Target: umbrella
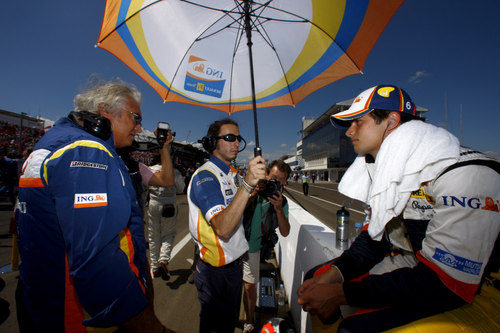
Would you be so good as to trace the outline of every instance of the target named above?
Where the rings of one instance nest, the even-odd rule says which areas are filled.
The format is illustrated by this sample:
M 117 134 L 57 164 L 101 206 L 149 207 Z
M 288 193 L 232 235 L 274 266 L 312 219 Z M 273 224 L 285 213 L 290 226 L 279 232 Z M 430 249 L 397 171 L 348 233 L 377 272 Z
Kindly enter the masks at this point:
M 97 45 L 115 55 L 146 81 L 167 102 L 179 102 L 203 106 L 230 113 L 253 108 L 255 131 L 256 154 L 260 152 L 258 133 L 257 108 L 285 105 L 295 105 L 312 92 L 345 76 L 361 73 L 368 54 L 385 27 L 404 0 L 107 0 L 103 21 Z

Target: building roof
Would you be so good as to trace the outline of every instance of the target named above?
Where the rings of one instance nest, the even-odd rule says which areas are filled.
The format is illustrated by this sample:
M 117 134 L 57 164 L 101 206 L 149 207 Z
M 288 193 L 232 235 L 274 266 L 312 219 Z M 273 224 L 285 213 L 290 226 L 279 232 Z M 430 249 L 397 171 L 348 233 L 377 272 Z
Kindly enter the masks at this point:
M 331 115 L 345 110 L 349 108 L 353 102 L 355 98 L 350 98 L 352 99 L 345 100 L 334 104 L 329 108 L 308 126 L 303 130 L 303 137 L 305 137 L 316 130 L 320 127 L 324 125 L 325 123 L 330 121 L 330 117 Z M 429 110 L 420 106 L 416 105 L 416 113 L 422 114 L 429 111 Z

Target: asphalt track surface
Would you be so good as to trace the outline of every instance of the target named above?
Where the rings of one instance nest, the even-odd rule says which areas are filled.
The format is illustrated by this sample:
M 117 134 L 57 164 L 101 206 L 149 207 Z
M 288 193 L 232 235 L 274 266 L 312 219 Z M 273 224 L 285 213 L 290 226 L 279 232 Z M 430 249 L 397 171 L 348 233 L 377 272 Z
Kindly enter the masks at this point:
M 194 251 L 194 243 L 191 239 L 188 228 L 188 210 L 186 195 L 178 195 L 177 199 L 179 210 L 177 225 L 177 231 L 169 269 L 172 276 L 168 282 L 158 278 L 153 280 L 155 295 L 154 301 L 156 314 L 164 325 L 178 332 L 198 332 L 199 321 L 198 316 L 200 308 L 198 301 L 196 289 L 193 284 L 188 283 Z M 305 196 L 302 192 L 302 184 L 290 182 L 285 191 L 285 195 L 313 215 L 319 220 L 331 228 L 335 229 L 335 219 L 336 211 L 344 204 L 348 202 L 347 198 L 337 192 L 337 184 L 325 182 L 310 183 L 309 195 Z M 9 234 L 9 225 L 12 214 L 10 207 L 0 202 L 0 270 L 8 272 L 0 273 L 0 277 L 6 282 L 6 287 L 0 291 L 0 297 L 10 303 L 10 315 L 0 326 L 0 332 L 9 333 L 18 332 L 14 296 L 15 288 L 17 283 L 18 271 L 9 272 L 10 260 L 12 248 L 12 238 Z M 349 208 L 352 222 L 363 221 L 363 206 L 357 202 L 349 202 Z M 241 332 L 241 328 L 237 328 L 235 332 Z

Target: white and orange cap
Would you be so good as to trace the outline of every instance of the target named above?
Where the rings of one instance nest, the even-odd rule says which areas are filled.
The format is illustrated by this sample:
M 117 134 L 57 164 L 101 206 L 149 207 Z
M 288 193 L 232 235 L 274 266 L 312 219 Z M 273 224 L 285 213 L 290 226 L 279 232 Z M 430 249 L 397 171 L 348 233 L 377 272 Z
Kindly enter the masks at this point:
M 377 85 L 379 86 L 372 87 L 364 91 L 356 97 L 349 109 L 335 114 L 331 115 L 331 120 L 335 127 L 345 128 L 349 126 L 351 121 L 367 114 L 375 110 L 380 110 L 395 111 L 415 115 L 416 107 L 407 93 L 401 88 L 391 85 Z

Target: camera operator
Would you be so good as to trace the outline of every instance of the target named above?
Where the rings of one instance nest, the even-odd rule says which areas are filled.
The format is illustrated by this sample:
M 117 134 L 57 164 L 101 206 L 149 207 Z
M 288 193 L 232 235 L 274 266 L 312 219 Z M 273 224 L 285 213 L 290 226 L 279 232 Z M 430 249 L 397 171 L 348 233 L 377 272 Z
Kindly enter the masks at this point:
M 172 174 L 174 169 L 170 152 L 169 145 L 175 135 L 168 129 L 164 129 L 156 128 L 155 134 L 160 145 L 160 163 L 161 167 L 154 170 L 142 163 L 137 161 L 132 155 L 137 149 L 137 142 L 133 141 L 131 146 L 117 148 L 117 152 L 125 163 L 132 181 L 138 203 L 142 213 L 147 214 L 144 210 L 145 204 L 145 188 L 149 186 L 158 186 L 165 187 L 172 186 L 175 182 L 175 175 Z M 159 127 L 163 124 L 169 125 L 166 123 L 159 123 Z
M 288 204 L 282 194 L 283 190 L 291 171 L 290 167 L 282 160 L 275 160 L 270 163 L 266 170 L 266 181 L 260 181 L 256 188 L 252 194 L 252 198 L 244 214 L 245 235 L 249 244 L 249 249 L 243 261 L 244 304 L 246 317 L 243 332 L 247 333 L 252 332 L 255 328 L 254 318 L 257 296 L 256 284 L 259 279 L 260 262 L 268 258 L 272 250 L 278 239 L 275 230 L 278 226 L 281 235 L 285 237 L 289 234 L 290 226 L 288 219 Z
M 148 231 L 151 268 L 154 279 L 161 276 L 164 280 L 169 280 L 170 276 L 167 266 L 169 262 L 176 231 L 176 220 L 177 214 L 176 195 L 175 178 L 173 165 L 169 149 L 169 145 L 173 140 L 173 136 L 168 124 L 160 122 L 155 132 L 160 148 L 160 155 L 155 157 L 152 162 L 150 169 L 153 173 L 148 182 L 150 199 L 147 213 L 148 219 Z

